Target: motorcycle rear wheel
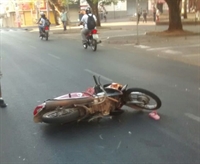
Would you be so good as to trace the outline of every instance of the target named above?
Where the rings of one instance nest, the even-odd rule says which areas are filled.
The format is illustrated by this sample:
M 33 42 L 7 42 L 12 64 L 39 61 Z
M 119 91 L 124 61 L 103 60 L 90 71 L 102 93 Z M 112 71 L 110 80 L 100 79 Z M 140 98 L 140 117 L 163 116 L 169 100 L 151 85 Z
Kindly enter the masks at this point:
M 88 45 L 89 44 L 85 43 L 83 45 L 84 49 L 87 49 Z
M 79 117 L 79 112 L 77 108 L 66 108 L 68 109 L 64 109 L 64 111 L 53 111 L 45 113 L 42 117 L 42 121 L 46 123 L 59 124 L 67 123 L 77 120 Z
M 48 40 L 49 35 L 47 31 L 46 34 L 46 40 Z
M 97 49 L 97 41 L 94 39 L 92 39 L 91 42 L 91 47 L 93 51 L 96 51 Z
M 124 105 L 131 106 L 132 106 L 132 105 L 140 109 L 151 110 L 156 110 L 160 108 L 162 104 L 160 98 L 158 96 L 151 92 L 147 90 L 139 88 L 130 88 L 126 90 L 125 94 L 126 100 L 124 100 L 128 103 Z M 134 103 L 134 101 L 141 102 L 139 103 Z M 156 102 L 154 103 L 156 104 L 151 104 L 152 101 Z M 135 93 L 140 93 L 140 95 L 138 95 Z

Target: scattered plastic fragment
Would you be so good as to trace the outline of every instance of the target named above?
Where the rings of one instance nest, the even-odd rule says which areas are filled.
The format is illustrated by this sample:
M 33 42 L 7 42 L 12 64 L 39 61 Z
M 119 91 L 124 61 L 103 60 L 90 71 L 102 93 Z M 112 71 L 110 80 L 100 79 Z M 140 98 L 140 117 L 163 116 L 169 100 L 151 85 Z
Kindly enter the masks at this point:
M 103 139 L 101 135 L 100 136 L 99 134 L 100 139 L 104 140 Z
M 150 113 L 149 112 L 149 116 L 155 120 L 159 120 L 160 118 L 160 117 L 157 112 L 158 111 L 154 111 Z

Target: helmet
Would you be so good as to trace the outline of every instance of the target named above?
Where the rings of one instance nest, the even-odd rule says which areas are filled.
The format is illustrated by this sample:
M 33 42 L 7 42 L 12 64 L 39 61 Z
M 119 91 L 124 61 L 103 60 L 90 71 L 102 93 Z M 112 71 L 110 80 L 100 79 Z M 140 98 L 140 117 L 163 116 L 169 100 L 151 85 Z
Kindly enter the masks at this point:
M 41 17 L 42 16 L 45 15 L 44 12 L 40 12 Z
M 87 14 L 91 13 L 91 11 L 89 7 L 87 7 L 85 11 L 86 11 L 86 15 Z

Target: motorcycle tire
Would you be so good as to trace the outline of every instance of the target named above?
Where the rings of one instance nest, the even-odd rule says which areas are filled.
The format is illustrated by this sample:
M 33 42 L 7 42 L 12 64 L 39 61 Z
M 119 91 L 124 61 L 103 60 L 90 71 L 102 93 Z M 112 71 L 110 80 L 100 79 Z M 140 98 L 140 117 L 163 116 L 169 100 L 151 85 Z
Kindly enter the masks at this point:
M 128 103 L 124 105 L 131 106 L 131 105 L 135 106 L 140 109 L 151 110 L 156 110 L 160 108 L 162 104 L 160 98 L 153 93 L 147 90 L 139 88 L 130 88 L 125 91 L 125 102 L 129 102 Z M 135 98 L 134 99 L 134 100 L 142 102 L 141 103 L 141 105 L 136 103 L 131 103 L 130 100 L 131 102 L 133 98 L 131 98 L 131 93 L 133 92 L 137 92 L 142 93 L 142 95 L 138 95 L 134 94 L 133 95 L 137 97 Z M 149 104 L 150 102 L 150 100 L 154 100 L 156 104 L 154 105 Z
M 58 111 L 53 111 L 45 113 L 42 117 L 42 121 L 45 123 L 54 124 L 62 124 L 71 122 L 77 120 L 79 117 L 79 112 L 77 108 L 69 108 L 70 111 L 64 114 L 61 115 L 60 116 Z
M 84 49 L 87 49 L 88 46 L 87 43 L 84 43 L 83 45 Z
M 91 47 L 93 51 L 96 51 L 97 49 L 97 41 L 94 39 L 92 39 L 91 42 Z
M 46 40 L 48 40 L 49 35 L 47 31 L 46 34 Z

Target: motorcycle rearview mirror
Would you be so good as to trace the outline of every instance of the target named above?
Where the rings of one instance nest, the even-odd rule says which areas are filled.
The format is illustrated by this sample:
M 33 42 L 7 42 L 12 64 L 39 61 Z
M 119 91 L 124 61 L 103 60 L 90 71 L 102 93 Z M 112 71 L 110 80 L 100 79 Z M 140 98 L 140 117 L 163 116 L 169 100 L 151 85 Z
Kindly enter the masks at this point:
M 125 91 L 127 89 L 128 85 L 129 84 L 127 84 L 123 86 L 121 90 L 121 91 Z

